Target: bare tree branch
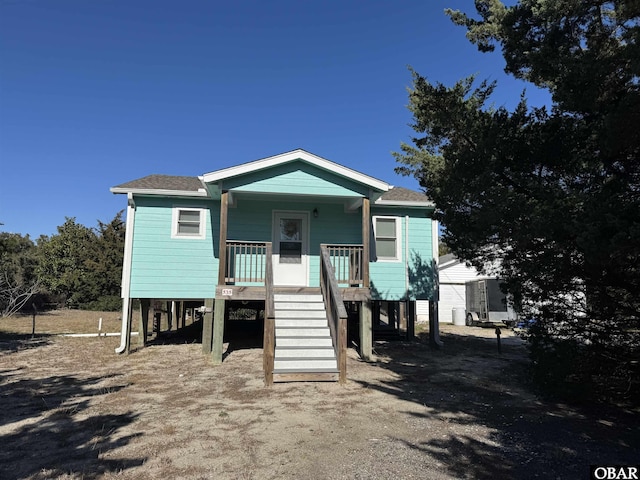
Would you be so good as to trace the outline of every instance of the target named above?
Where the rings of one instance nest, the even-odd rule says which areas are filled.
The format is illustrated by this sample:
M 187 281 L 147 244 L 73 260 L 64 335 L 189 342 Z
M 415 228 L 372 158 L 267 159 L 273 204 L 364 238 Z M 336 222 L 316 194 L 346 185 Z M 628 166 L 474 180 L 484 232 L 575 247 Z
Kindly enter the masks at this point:
M 41 284 L 40 279 L 36 279 L 32 284 L 23 285 L 13 281 L 6 270 L 0 277 L 0 305 L 3 306 L 1 314 L 2 317 L 9 317 L 21 309 L 33 296 L 41 291 Z

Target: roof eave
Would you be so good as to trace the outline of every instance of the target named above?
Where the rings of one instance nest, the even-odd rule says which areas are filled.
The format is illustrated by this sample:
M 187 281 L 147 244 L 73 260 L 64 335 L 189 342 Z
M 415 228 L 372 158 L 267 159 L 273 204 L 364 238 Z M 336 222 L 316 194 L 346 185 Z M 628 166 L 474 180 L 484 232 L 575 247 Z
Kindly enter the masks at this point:
M 179 190 L 157 189 L 129 188 L 121 187 L 113 187 L 109 190 L 115 194 L 121 194 L 148 195 L 167 196 L 190 197 L 208 197 L 209 195 L 205 189 L 199 189 L 198 191 L 188 190 Z
M 375 206 L 401 206 L 405 207 L 426 208 L 435 208 L 435 206 L 432 202 L 428 201 L 415 201 L 385 200 L 381 199 L 375 202 Z

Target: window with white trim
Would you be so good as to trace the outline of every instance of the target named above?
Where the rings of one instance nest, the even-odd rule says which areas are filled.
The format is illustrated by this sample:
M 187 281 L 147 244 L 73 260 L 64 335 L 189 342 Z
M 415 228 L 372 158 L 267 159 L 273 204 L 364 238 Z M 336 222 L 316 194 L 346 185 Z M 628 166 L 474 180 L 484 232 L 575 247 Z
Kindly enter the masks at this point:
M 373 217 L 373 226 L 374 230 L 376 255 L 378 261 L 401 261 L 400 248 L 400 217 Z
M 172 226 L 172 238 L 180 238 L 203 239 L 205 238 L 206 218 L 205 213 L 207 209 L 184 207 L 173 207 Z

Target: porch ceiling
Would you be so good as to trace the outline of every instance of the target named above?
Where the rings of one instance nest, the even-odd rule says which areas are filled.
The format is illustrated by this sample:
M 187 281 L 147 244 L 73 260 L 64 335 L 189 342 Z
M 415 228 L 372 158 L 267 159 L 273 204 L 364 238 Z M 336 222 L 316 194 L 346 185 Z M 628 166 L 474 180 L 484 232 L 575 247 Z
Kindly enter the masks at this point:
M 238 202 L 249 201 L 253 202 L 257 201 L 290 202 L 294 201 L 304 203 L 310 203 L 319 205 L 338 204 L 343 205 L 346 211 L 351 211 L 359 209 L 362 205 L 363 197 L 349 197 L 327 196 L 312 194 L 288 193 L 280 193 L 250 192 L 231 190 L 229 192 L 229 206 L 234 207 L 238 205 Z

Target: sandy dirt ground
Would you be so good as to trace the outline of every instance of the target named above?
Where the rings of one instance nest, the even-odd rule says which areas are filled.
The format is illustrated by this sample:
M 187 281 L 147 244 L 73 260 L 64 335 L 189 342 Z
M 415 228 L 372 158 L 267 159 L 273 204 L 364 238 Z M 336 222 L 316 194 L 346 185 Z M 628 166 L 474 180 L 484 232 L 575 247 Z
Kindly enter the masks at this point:
M 502 353 L 498 353 L 493 329 L 442 325 L 443 350 L 433 350 L 423 343 L 399 341 L 375 342 L 375 362 L 365 363 L 350 348 L 347 384 L 321 383 L 286 383 L 267 388 L 263 385 L 261 347 L 231 342 L 223 364 L 215 367 L 201 351 L 201 345 L 180 335 L 122 356 L 115 355 L 118 337 L 71 338 L 48 334 L 10 333 L 0 318 L 0 479 L 392 479 L 529 478 L 554 479 L 588 478 L 590 464 L 634 464 L 640 460 L 640 416 L 637 411 L 594 406 L 569 406 L 543 399 L 526 382 L 526 352 L 520 340 L 507 330 L 502 334 Z M 52 316 L 39 324 L 42 331 L 60 329 L 46 326 L 65 319 Z

